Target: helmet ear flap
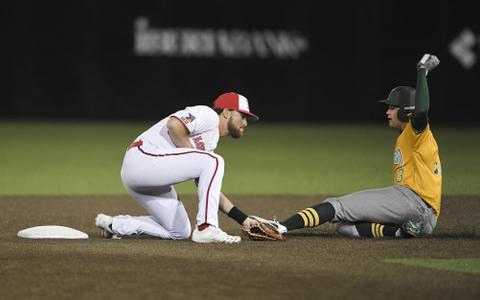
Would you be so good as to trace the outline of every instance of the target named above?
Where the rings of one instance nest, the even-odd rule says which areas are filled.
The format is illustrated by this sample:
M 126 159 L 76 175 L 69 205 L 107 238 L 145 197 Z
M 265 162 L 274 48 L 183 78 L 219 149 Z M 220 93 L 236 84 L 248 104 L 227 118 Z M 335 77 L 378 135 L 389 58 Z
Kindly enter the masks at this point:
M 402 107 L 401 106 L 397 113 L 397 116 L 400 121 L 407 123 L 409 120 L 409 118 L 407 114 L 410 112 L 408 112 Z
M 409 122 L 410 117 L 407 115 L 414 112 L 415 106 L 411 106 L 409 107 L 400 107 L 400 109 L 398 111 L 397 116 L 399 120 L 406 123 Z

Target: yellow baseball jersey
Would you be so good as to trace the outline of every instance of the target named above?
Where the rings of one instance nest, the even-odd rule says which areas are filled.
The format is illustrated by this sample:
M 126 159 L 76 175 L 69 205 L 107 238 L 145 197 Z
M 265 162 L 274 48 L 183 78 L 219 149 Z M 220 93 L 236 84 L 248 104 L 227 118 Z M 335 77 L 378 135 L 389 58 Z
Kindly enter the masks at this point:
M 422 133 L 416 133 L 413 128 L 410 121 L 398 138 L 395 145 L 393 167 L 394 184 L 408 187 L 415 192 L 427 203 L 434 209 L 437 216 L 440 216 L 441 203 L 442 173 L 437 144 L 430 129 L 429 124 Z

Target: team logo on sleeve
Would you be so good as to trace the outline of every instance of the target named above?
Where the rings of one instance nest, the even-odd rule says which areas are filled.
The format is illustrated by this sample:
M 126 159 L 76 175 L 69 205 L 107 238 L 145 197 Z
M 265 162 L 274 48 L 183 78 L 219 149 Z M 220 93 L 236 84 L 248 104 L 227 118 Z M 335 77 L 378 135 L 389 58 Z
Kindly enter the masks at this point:
M 404 162 L 402 153 L 399 147 L 394 150 L 394 158 L 393 163 L 398 165 L 403 166 Z
M 181 120 L 186 124 L 191 123 L 196 119 L 196 117 L 190 113 L 188 113 L 188 116 L 181 116 Z

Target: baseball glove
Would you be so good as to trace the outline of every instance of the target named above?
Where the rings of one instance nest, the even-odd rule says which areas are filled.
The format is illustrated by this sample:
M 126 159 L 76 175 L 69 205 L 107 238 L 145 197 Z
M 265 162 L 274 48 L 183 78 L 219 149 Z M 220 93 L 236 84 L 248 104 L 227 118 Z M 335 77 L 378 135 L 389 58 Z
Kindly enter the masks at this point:
M 242 229 L 244 234 L 248 239 L 256 241 L 283 241 L 284 237 L 282 233 L 273 225 L 269 222 L 262 221 L 257 218 L 254 218 L 258 223 L 252 226 L 251 226 L 249 230 Z M 252 216 L 249 217 L 253 218 Z

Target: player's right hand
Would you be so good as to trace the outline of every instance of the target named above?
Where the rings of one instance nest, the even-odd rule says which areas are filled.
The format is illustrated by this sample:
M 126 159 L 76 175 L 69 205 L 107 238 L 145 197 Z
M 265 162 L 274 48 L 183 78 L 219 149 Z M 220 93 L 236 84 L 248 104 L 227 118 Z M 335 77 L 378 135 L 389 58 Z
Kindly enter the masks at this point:
M 243 223 L 242 225 L 243 229 L 248 231 L 251 227 L 256 226 L 258 226 L 258 221 L 250 217 L 248 217 Z
M 428 70 L 427 71 L 427 73 L 432 70 L 438 66 L 440 62 L 438 58 L 434 55 L 428 54 L 424 54 L 420 61 L 417 64 L 417 70 L 424 69 Z

